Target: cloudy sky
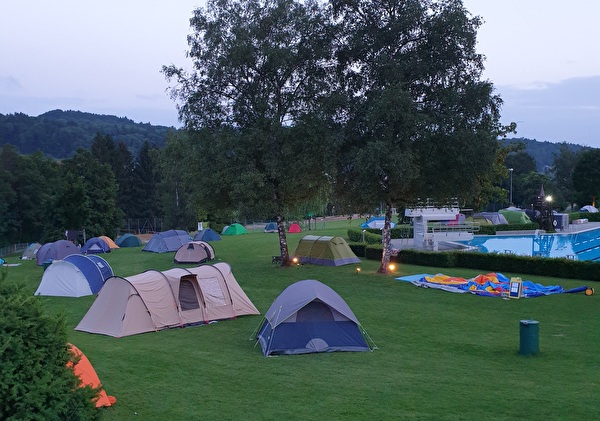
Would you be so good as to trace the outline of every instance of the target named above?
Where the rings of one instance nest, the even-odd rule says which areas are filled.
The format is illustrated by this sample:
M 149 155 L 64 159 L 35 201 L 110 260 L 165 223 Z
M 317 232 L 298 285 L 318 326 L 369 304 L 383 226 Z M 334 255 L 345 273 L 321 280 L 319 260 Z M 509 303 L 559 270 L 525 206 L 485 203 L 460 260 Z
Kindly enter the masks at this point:
M 125 117 L 140 122 L 179 127 L 174 104 L 166 92 L 168 84 L 160 70 L 162 65 L 187 66 L 186 52 L 190 18 L 194 8 L 201 4 L 201 0 L 106 0 L 99 2 L 76 0 L 0 0 L 0 114 L 20 112 L 34 116 L 53 109 L 74 110 Z M 600 147 L 600 56 L 597 52 L 600 28 L 596 21 L 600 11 L 600 2 L 585 0 L 500 0 L 463 0 L 467 9 L 483 18 L 484 22 L 479 32 L 478 51 L 486 56 L 486 78 L 492 81 L 504 101 L 502 123 L 518 122 L 517 136 L 552 142 L 564 142 Z

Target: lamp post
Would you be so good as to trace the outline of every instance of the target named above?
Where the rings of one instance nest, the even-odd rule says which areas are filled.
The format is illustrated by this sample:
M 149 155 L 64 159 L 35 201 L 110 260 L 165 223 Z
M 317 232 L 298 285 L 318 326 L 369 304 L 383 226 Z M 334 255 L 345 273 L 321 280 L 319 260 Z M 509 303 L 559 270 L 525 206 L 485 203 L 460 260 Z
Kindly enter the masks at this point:
M 511 207 L 513 204 L 513 168 L 509 168 L 510 178 L 510 187 L 509 200 Z
M 551 195 L 549 195 L 545 197 L 546 206 L 547 222 L 548 226 L 547 230 L 550 231 L 554 231 L 554 221 L 552 205 L 552 201 L 553 199 Z

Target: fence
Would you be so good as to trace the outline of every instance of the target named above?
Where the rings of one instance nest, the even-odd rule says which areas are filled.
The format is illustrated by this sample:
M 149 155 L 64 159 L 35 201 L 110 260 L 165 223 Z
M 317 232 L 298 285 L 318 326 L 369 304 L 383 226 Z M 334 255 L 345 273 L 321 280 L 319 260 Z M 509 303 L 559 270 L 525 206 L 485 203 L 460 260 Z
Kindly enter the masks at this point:
M 20 243 L 18 244 L 13 244 L 13 245 L 0 248 L 0 257 L 4 257 L 13 254 L 21 253 L 26 249 L 29 244 L 27 243 Z

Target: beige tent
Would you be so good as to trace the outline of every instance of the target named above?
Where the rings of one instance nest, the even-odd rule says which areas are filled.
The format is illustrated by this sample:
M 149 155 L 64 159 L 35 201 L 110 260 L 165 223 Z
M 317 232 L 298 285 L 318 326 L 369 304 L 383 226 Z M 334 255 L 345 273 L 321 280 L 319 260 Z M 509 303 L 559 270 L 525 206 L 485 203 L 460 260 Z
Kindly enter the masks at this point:
M 174 263 L 185 264 L 199 264 L 215 259 L 215 253 L 213 247 L 208 243 L 204 241 L 190 241 L 190 242 L 181 246 L 174 255 Z
M 163 272 L 151 270 L 125 278 L 121 277 L 112 277 L 106 280 L 96 299 L 75 330 L 121 337 L 168 328 L 205 323 L 245 315 L 260 314 L 239 285 L 227 263 L 220 262 L 213 265 L 206 265 L 190 268 L 174 268 Z

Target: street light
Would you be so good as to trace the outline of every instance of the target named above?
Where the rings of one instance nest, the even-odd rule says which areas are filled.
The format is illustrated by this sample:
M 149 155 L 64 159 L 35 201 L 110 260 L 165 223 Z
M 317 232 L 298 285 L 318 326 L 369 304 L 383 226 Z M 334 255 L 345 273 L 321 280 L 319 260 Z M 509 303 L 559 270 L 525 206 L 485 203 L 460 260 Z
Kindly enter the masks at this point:
M 513 168 L 509 168 L 510 178 L 510 189 L 509 200 L 511 207 L 513 204 Z
M 553 231 L 554 229 L 554 221 L 552 205 L 553 198 L 550 194 L 544 198 L 544 199 L 546 203 L 546 208 L 544 212 L 544 215 L 546 215 L 547 223 L 546 221 L 548 231 Z

